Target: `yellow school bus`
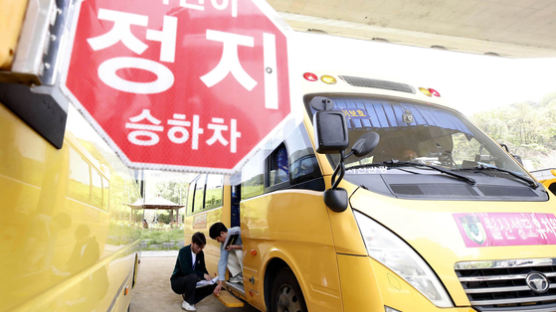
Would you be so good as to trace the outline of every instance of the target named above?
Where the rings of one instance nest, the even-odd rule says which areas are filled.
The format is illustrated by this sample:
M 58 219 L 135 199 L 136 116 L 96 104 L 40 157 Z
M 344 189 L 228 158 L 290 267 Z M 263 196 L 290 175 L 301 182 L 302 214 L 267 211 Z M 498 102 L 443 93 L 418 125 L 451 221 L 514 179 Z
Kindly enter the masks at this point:
M 533 171 L 530 173 L 550 191 L 554 194 L 556 194 L 556 169 L 554 168 L 548 168 L 550 169 L 545 169 Z
M 2 213 L 0 219 L 0 311 L 126 311 L 129 305 L 139 262 L 138 246 L 140 226 L 133 226 L 135 216 L 126 205 L 138 197 L 138 185 L 133 175 L 77 112 L 66 103 L 56 103 L 54 94 L 41 94 L 36 87 L 46 87 L 45 76 L 38 77 L 29 71 L 18 71 L 30 63 L 22 60 L 25 53 L 18 49 L 37 41 L 25 41 L 25 16 L 48 12 L 59 14 L 56 10 L 46 11 L 36 6 L 50 1 L 32 2 L 27 9 L 27 1 L 0 0 L 0 7 L 0 111 L 0 200 Z M 38 53 L 43 60 L 43 48 Z M 35 35 L 27 28 L 27 35 Z M 53 19 L 45 22 L 48 26 Z M 39 18 L 31 21 L 39 23 Z
M 243 243 L 243 284 L 227 283 L 229 290 L 244 301 L 262 311 L 462 311 L 556 311 L 556 207 L 554 198 L 496 143 L 473 125 L 460 112 L 441 104 L 441 93 L 431 88 L 357 75 L 305 72 L 299 80 L 303 93 L 297 104 L 305 108 L 302 123 L 292 128 L 279 144 L 270 144 L 247 161 L 240 173 L 230 177 L 199 175 L 190 184 L 185 223 L 186 242 L 196 230 L 207 233 L 211 224 L 220 220 L 228 226 L 240 226 Z M 215 273 L 219 254 L 218 244 L 211 240 L 206 248 L 207 268 Z

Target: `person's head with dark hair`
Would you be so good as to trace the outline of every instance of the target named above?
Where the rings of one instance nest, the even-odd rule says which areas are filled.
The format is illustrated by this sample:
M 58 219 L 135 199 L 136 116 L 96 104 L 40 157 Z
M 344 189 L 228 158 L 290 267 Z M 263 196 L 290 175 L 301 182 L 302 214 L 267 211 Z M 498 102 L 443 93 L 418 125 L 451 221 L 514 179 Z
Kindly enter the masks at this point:
M 217 222 L 212 225 L 209 230 L 209 234 L 211 238 L 221 243 L 225 241 L 227 234 L 228 230 L 224 224 L 220 222 Z
M 206 243 L 206 239 L 204 234 L 200 232 L 195 232 L 197 233 L 194 233 L 191 239 L 191 247 L 192 251 L 196 254 L 198 253 L 205 247 Z

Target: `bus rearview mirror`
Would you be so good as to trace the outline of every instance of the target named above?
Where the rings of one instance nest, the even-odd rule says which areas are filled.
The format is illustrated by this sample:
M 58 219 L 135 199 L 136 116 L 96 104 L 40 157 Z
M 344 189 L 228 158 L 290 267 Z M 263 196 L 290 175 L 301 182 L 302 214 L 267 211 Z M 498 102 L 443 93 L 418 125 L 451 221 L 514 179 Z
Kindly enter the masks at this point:
M 336 154 L 345 150 L 349 146 L 348 131 L 345 119 L 343 113 L 339 111 L 317 111 L 313 117 L 313 123 L 315 131 L 316 152 L 323 154 Z

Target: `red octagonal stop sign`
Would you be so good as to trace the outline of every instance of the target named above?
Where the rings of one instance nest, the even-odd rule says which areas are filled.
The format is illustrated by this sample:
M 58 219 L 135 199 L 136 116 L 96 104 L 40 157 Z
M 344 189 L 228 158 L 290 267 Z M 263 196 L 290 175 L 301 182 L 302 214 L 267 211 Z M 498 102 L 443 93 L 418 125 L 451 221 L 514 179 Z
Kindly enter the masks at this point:
M 290 114 L 290 98 L 286 36 L 276 21 L 275 13 L 264 1 L 244 0 L 84 0 L 80 8 L 65 86 L 82 112 L 131 167 L 207 171 L 233 172 L 261 141 Z

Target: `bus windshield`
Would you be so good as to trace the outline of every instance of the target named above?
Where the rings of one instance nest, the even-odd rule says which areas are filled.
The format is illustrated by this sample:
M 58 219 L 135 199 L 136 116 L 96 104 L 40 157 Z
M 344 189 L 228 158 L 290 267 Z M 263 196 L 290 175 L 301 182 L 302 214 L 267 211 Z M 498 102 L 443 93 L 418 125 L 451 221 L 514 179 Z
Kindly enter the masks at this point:
M 362 158 L 351 156 L 346 159 L 346 170 L 351 167 L 369 164 L 378 164 L 399 161 L 419 163 L 443 167 L 452 170 L 462 170 L 474 168 L 499 168 L 524 176 L 528 176 L 518 164 L 493 141 L 481 132 L 469 122 L 459 113 L 450 109 L 431 104 L 422 104 L 405 100 L 366 97 L 328 96 L 334 102 L 334 110 L 338 110 L 344 113 L 348 127 L 350 147 L 365 132 L 373 131 L 379 134 L 380 142 L 373 152 Z M 335 167 L 339 160 L 339 155 L 330 155 L 329 159 Z M 307 103 L 307 108 L 310 113 L 314 113 Z

